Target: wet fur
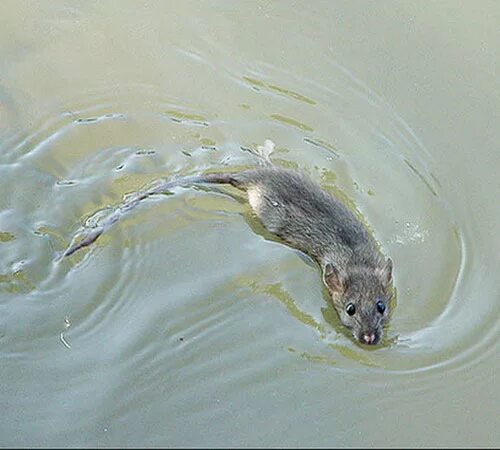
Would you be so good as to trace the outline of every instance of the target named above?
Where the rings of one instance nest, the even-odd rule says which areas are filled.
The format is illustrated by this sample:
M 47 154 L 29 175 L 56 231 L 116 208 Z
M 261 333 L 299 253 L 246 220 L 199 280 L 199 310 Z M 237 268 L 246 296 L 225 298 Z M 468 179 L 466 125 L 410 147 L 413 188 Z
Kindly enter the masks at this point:
M 322 266 L 323 280 L 331 295 L 334 306 L 343 324 L 350 328 L 355 339 L 364 343 L 374 344 L 380 341 L 384 325 L 390 313 L 390 293 L 392 278 L 392 262 L 381 255 L 373 239 L 364 226 L 347 207 L 308 178 L 298 172 L 270 166 L 231 174 L 217 173 L 171 180 L 161 180 L 151 189 L 138 193 L 117 207 L 115 211 L 97 227 L 93 229 L 80 241 L 70 246 L 62 256 L 68 256 L 93 242 L 108 228 L 148 196 L 164 192 L 176 186 L 187 186 L 199 183 L 218 184 L 229 184 L 247 192 L 249 204 L 256 215 L 267 229 L 293 247 L 313 257 Z M 347 315 L 346 306 L 350 303 L 356 306 L 356 315 Z M 377 301 L 382 301 L 387 309 L 382 314 L 377 310 Z
M 365 227 L 347 207 L 308 178 L 296 171 L 270 168 L 251 170 L 232 175 L 231 184 L 246 189 L 251 207 L 267 229 L 292 246 L 310 255 L 319 263 L 323 270 L 323 279 L 330 292 L 333 303 L 342 321 L 352 332 L 355 339 L 364 343 L 374 344 L 379 342 L 383 333 L 383 328 L 390 312 L 391 285 L 392 279 L 392 262 L 384 258 L 378 249 L 376 243 Z M 356 313 L 350 317 L 344 309 L 349 302 L 356 306 Z M 377 308 L 377 301 L 383 302 L 386 310 L 381 314 Z

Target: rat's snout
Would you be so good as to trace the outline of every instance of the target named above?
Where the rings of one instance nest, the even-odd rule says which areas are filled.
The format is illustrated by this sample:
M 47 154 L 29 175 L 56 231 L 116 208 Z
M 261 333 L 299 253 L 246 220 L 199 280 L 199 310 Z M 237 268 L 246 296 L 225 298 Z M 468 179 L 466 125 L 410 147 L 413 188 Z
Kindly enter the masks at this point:
M 371 332 L 367 333 L 363 333 L 361 336 L 361 342 L 365 344 L 372 345 L 377 343 L 379 339 L 379 335 L 374 332 Z

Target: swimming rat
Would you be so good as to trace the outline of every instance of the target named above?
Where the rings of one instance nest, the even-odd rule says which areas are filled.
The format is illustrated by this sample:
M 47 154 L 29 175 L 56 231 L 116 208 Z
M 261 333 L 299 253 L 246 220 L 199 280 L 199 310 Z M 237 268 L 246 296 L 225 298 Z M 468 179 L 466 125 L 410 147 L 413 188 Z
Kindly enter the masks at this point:
M 391 305 L 392 261 L 383 257 L 374 240 L 365 227 L 346 206 L 306 176 L 296 171 L 284 169 L 271 165 L 234 173 L 211 173 L 177 179 L 162 179 L 149 189 L 130 196 L 96 227 L 91 229 L 81 241 L 74 243 L 62 254 L 63 258 L 92 243 L 115 222 L 149 196 L 162 193 L 174 187 L 198 184 L 228 184 L 246 192 L 250 206 L 265 228 L 291 246 L 309 255 L 318 262 L 322 269 L 323 281 L 331 296 L 333 304 L 343 324 L 350 329 L 355 340 L 368 345 L 378 344 L 383 334 L 383 328 L 389 317 Z M 268 155 L 264 155 L 269 163 Z

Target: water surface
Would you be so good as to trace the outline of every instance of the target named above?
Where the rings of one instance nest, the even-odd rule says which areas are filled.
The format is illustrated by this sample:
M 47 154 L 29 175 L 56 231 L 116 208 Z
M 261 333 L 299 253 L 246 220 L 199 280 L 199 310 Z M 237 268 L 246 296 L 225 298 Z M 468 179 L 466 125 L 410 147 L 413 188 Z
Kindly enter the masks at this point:
M 3 412 L 0 441 L 4 446 L 498 446 L 498 366 L 500 242 L 498 238 L 499 152 L 498 3 L 428 3 L 365 3 L 337 2 L 160 2 L 156 3 L 2 2 L 0 36 L 0 403 Z M 221 190 L 175 189 L 171 195 L 151 198 L 88 249 L 58 263 L 55 259 L 82 227 L 91 226 L 126 196 L 160 177 L 251 167 L 256 162 L 250 151 L 269 137 L 276 143 L 275 162 L 284 167 L 299 168 L 347 203 L 365 220 L 395 267 L 396 305 L 384 345 L 373 349 L 362 348 L 350 339 L 329 303 L 315 263 L 269 236 L 249 213 L 248 206 Z

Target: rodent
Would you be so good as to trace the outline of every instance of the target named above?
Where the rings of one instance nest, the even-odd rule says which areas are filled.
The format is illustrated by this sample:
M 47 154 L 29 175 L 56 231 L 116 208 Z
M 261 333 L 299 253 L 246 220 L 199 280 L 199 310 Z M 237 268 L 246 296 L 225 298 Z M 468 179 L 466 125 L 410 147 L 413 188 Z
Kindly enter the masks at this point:
M 62 256 L 68 256 L 93 242 L 109 227 L 146 197 L 166 191 L 174 186 L 187 186 L 200 183 L 213 184 L 228 184 L 246 192 L 249 204 L 266 229 L 293 247 L 309 255 L 318 262 L 322 270 L 323 281 L 331 296 L 333 304 L 343 324 L 350 329 L 355 340 L 363 344 L 373 345 L 379 343 L 391 311 L 392 279 L 392 261 L 381 254 L 374 240 L 365 227 L 346 206 L 307 177 L 296 171 L 270 166 L 247 170 L 237 173 L 211 173 L 171 180 L 160 180 L 154 188 L 136 194 L 125 201 L 97 227 L 91 229 L 82 240 L 71 245 Z

